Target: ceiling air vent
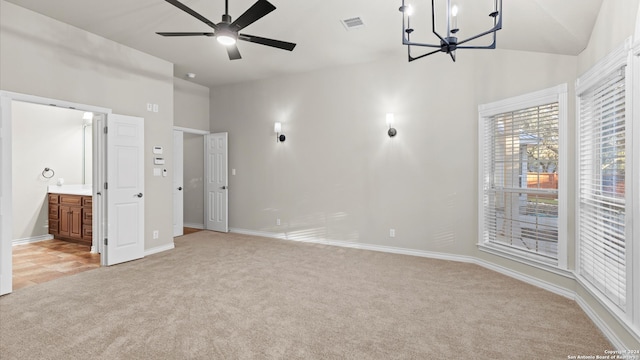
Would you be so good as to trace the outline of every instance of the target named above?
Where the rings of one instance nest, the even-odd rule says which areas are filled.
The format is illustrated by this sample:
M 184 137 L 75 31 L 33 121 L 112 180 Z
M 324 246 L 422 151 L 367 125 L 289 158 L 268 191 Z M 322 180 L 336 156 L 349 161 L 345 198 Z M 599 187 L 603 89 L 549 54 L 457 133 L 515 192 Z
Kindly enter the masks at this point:
M 364 27 L 364 23 L 360 17 L 352 17 L 354 18 L 350 18 L 341 20 L 342 23 L 346 29 L 347 30 L 351 30 L 358 29 Z

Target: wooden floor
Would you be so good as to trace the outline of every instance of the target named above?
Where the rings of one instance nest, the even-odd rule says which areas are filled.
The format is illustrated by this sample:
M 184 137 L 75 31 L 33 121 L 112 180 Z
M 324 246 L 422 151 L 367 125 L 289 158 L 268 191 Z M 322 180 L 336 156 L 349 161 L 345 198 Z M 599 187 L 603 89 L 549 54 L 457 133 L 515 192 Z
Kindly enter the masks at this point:
M 90 247 L 86 245 L 55 239 L 45 241 L 13 246 L 13 291 L 24 288 L 62 277 L 97 268 L 100 266 L 100 254 L 90 253 Z M 202 230 L 184 227 L 184 236 Z
M 54 279 L 89 270 L 94 269 L 100 266 L 100 254 L 90 253 L 90 246 L 79 244 L 56 239 L 27 244 L 13 246 L 13 291 L 49 281 Z
M 194 228 L 184 227 L 183 230 L 183 235 L 186 235 L 201 231 L 203 230 L 201 229 Z

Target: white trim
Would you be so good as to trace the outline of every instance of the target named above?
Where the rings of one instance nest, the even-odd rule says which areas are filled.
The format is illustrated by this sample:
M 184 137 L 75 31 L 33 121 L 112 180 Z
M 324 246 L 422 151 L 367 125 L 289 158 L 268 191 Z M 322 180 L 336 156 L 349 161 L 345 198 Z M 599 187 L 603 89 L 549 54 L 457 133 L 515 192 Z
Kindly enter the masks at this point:
M 394 247 L 334 240 L 303 238 L 305 239 L 291 238 L 285 233 L 275 233 L 235 228 L 231 228 L 230 232 L 247 235 L 250 235 L 283 240 L 312 243 L 333 246 L 366 250 L 421 257 L 433 259 L 452 261 L 475 264 L 525 282 L 573 300 L 575 293 L 572 291 L 530 276 L 486 261 L 478 258 L 460 255 Z M 573 278 L 569 273 L 564 275 Z
M 577 79 L 575 85 L 576 93 L 576 97 L 578 97 L 597 83 L 601 79 L 611 74 L 616 71 L 621 67 L 627 64 L 627 52 L 631 49 L 632 41 L 631 37 L 626 39 L 622 45 L 612 51 L 596 64 Z M 576 117 L 580 114 L 578 113 Z
M 199 229 L 205 229 L 204 224 L 188 223 L 184 223 L 184 227 Z
M 6 294 L 12 292 L 12 253 L 11 242 L 13 229 L 12 224 L 12 152 L 11 120 L 11 97 L 0 90 L 0 138 L 2 139 L 0 153 L 0 295 Z
M 542 105 L 558 101 L 558 94 L 567 93 L 567 84 L 565 83 L 549 88 L 525 94 L 485 104 L 478 105 L 478 111 L 481 118 L 484 118 L 499 114 L 506 112 L 513 111 L 525 108 Z
M 598 315 L 588 304 L 582 297 L 576 294 L 575 300 L 577 304 L 609 341 L 613 345 L 614 349 L 623 351 L 625 350 L 629 350 L 627 346 L 617 337 L 615 333 Z
M 113 110 L 106 108 L 83 104 L 56 99 L 32 95 L 0 90 L 0 96 L 5 96 L 14 101 L 19 101 L 37 104 L 54 106 L 89 112 L 111 114 Z
M 551 261 L 547 262 L 541 260 L 542 257 L 535 254 L 522 251 L 505 246 L 501 246 L 498 244 L 487 243 L 483 244 L 478 244 L 478 249 L 484 252 L 518 262 L 562 276 L 569 278 L 575 278 L 571 271 L 559 268 Z
M 478 236 L 477 243 L 480 249 L 503 257 L 565 276 L 568 266 L 568 181 L 569 173 L 567 165 L 568 147 L 568 85 L 564 83 L 556 86 L 478 106 L 479 117 L 478 138 L 478 228 L 477 232 Z M 489 117 L 507 112 L 553 103 L 558 102 L 558 114 L 559 138 L 558 144 L 559 158 L 557 170 L 559 175 L 558 194 L 558 228 L 557 261 L 546 261 L 536 255 L 524 256 L 516 249 L 507 248 L 498 250 L 485 239 L 484 226 L 484 200 L 485 188 L 484 157 L 484 132 L 485 120 Z
M 632 51 L 631 62 L 631 86 L 628 90 L 631 103 L 631 117 L 630 121 L 632 129 L 632 157 L 633 155 L 632 178 L 634 180 L 629 188 L 635 201 L 632 204 L 632 219 L 640 219 L 640 160 L 637 155 L 640 154 L 640 34 L 637 35 L 636 43 Z M 633 258 L 632 266 L 633 266 L 631 277 L 634 284 L 640 284 L 640 224 L 634 223 L 632 238 L 631 243 L 633 244 L 631 250 Z M 633 310 L 633 322 L 635 326 L 640 328 L 640 286 L 635 286 L 632 295 L 635 300 L 635 307 Z M 640 6 L 638 10 L 637 30 L 640 32 Z
M 12 246 L 27 244 L 50 240 L 54 239 L 54 236 L 50 234 L 45 234 L 47 235 L 43 235 L 25 238 L 17 239 L 12 240 Z
M 578 285 L 588 293 L 604 308 L 605 308 L 610 315 L 615 318 L 620 325 L 640 344 L 640 329 L 629 322 L 624 316 L 625 315 L 616 305 L 611 303 L 609 299 L 601 296 L 600 291 L 591 285 L 589 281 L 585 280 L 581 275 L 576 274 L 575 278 Z
M 173 241 L 169 244 L 155 247 L 148 249 L 147 248 L 144 252 L 144 257 L 155 254 L 174 249 L 175 245 Z
M 575 301 L 617 350 L 628 350 L 624 343 L 588 303 L 578 294 L 574 290 L 553 284 L 539 279 L 490 262 L 485 260 L 473 257 L 417 250 L 342 241 L 309 238 L 299 239 L 289 238 L 286 233 L 275 233 L 237 228 L 230 228 L 230 232 L 240 234 L 283 240 L 304 242 L 325 245 L 360 249 L 399 254 L 466 263 L 471 263 L 524 282 L 542 289 Z M 624 327 L 640 343 L 637 332 L 623 321 L 616 317 Z M 574 279 L 571 272 L 566 272 L 564 276 Z M 598 302 L 600 300 L 585 288 Z M 604 308 L 614 316 L 608 308 Z M 582 282 L 577 283 L 582 286 Z
M 183 127 L 177 126 L 173 126 L 173 130 L 181 131 L 185 133 L 200 135 L 206 135 L 210 134 L 210 131 L 196 129 Z
M 604 294 L 581 275 L 581 236 L 580 219 L 581 199 L 579 195 L 580 187 L 580 174 L 576 172 L 575 181 L 575 219 L 576 223 L 575 236 L 575 280 L 614 317 L 636 341 L 640 342 L 640 286 L 638 286 L 640 277 L 640 232 L 634 221 L 640 214 L 640 163 L 635 155 L 640 153 L 640 124 L 639 117 L 640 101 L 635 95 L 640 89 L 640 42 L 633 43 L 630 36 L 617 48 L 611 52 L 576 80 L 575 106 L 576 124 L 575 162 L 579 162 L 581 154 L 580 133 L 580 97 L 605 78 L 626 65 L 625 69 L 625 122 L 626 152 L 627 156 L 626 165 L 627 169 L 625 181 L 627 211 L 625 227 L 626 263 L 626 294 L 624 310 L 608 299 Z

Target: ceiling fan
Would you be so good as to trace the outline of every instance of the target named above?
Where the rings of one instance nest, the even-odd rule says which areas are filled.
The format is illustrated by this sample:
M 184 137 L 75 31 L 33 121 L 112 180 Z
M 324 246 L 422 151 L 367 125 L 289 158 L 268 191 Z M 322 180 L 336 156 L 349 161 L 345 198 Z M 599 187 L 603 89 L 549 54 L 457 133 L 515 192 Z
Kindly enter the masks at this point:
M 238 33 L 243 29 L 266 15 L 277 8 L 266 0 L 259 0 L 233 22 L 231 17 L 228 12 L 228 0 L 225 0 L 225 13 L 222 17 L 222 21 L 216 24 L 199 14 L 195 11 L 180 2 L 176 0 L 164 0 L 189 14 L 214 29 L 214 32 L 156 32 L 162 36 L 202 36 L 215 37 L 222 44 L 226 46 L 228 54 L 230 60 L 242 59 L 236 43 L 237 40 L 245 41 L 291 51 L 295 48 L 296 44 L 252 35 Z

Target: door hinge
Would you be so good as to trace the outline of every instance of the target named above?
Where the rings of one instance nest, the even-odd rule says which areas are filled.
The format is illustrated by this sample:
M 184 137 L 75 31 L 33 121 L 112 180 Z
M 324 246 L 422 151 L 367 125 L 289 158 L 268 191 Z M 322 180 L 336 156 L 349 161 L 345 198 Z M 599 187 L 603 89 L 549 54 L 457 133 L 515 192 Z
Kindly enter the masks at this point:
M 104 129 L 104 133 L 107 134 L 108 132 L 108 127 L 105 126 Z
M 105 238 L 104 241 L 104 245 L 107 246 L 108 244 L 108 238 Z
M 108 188 L 108 184 L 106 181 L 104 184 L 104 189 L 107 190 Z

